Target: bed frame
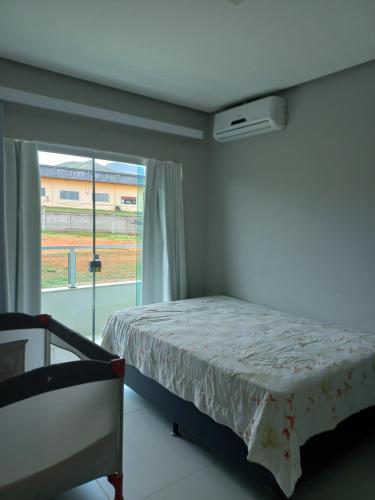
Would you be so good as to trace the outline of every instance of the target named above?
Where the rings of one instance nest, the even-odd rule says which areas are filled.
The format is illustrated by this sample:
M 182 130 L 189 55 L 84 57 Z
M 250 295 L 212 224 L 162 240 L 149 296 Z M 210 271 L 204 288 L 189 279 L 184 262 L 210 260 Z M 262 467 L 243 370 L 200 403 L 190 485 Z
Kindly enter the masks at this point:
M 1 500 L 50 498 L 76 486 L 106 475 L 114 488 L 114 500 L 123 500 L 122 479 L 123 390 L 125 362 L 46 315 L 33 316 L 17 313 L 0 314 L 0 425 L 1 433 L 0 456 L 0 496 Z M 64 349 L 74 361 L 51 364 L 51 349 Z
M 216 423 L 213 419 L 199 411 L 193 404 L 173 394 L 161 385 L 143 374 L 133 366 L 127 365 L 125 380 L 126 385 L 132 389 L 152 404 L 171 421 L 172 429 L 171 436 L 185 435 L 199 442 L 225 460 L 235 465 L 236 469 L 248 479 L 253 484 L 258 484 L 269 490 L 271 499 L 286 499 L 270 471 L 258 464 L 247 461 L 247 447 L 240 437 L 235 434 L 229 427 Z M 309 439 L 301 448 L 301 463 L 303 474 L 299 482 L 304 481 L 316 473 L 329 463 L 369 436 L 371 432 L 375 432 L 375 407 L 371 407 L 356 414 L 340 423 L 335 430 L 322 433 Z

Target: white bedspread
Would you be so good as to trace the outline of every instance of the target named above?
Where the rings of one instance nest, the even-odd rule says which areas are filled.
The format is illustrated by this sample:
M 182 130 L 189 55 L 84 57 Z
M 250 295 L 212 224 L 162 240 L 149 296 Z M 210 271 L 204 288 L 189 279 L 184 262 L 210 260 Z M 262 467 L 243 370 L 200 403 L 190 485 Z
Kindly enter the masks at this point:
M 311 436 L 333 428 L 341 421 L 356 412 L 375 404 L 375 334 L 357 332 L 337 326 L 297 317 L 261 306 L 223 296 L 216 296 L 140 307 L 115 312 L 108 320 L 104 333 L 103 346 L 112 352 L 125 357 L 128 362 L 175 394 L 194 403 L 196 407 L 219 423 L 227 425 L 243 439 L 248 447 L 248 460 L 262 464 L 272 472 L 284 493 L 290 497 L 301 474 L 300 459 L 300 447 Z

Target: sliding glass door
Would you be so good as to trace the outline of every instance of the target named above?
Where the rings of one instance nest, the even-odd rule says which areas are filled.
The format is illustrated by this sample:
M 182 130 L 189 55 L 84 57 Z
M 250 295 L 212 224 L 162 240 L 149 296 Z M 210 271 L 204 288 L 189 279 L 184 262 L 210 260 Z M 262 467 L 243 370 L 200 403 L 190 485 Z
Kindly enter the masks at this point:
M 95 231 L 94 252 L 101 264 L 101 271 L 94 274 L 94 298 L 95 324 L 94 329 L 97 341 L 101 341 L 100 337 L 107 318 L 113 311 L 127 307 L 140 304 L 141 262 L 143 218 L 143 200 L 145 181 L 145 167 L 139 165 L 95 159 L 95 200 L 94 211 Z
M 145 181 L 145 166 L 99 157 L 74 155 L 58 153 L 49 148 L 46 152 L 40 149 L 39 156 L 41 183 L 42 261 L 42 310 L 99 343 L 102 331 L 109 314 L 115 310 L 140 304 L 141 259 L 143 212 L 143 197 Z

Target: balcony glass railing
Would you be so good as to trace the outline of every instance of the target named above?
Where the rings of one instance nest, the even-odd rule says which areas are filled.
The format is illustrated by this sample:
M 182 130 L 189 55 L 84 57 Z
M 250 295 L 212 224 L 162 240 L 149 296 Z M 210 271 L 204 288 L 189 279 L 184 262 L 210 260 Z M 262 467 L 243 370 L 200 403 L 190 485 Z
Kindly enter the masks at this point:
M 88 245 L 58 245 L 56 246 L 42 246 L 42 289 L 48 292 L 48 289 L 64 287 L 75 288 L 82 285 L 92 285 L 92 273 L 89 272 L 89 263 L 92 258 L 92 246 Z M 140 273 L 140 259 L 142 248 L 142 244 L 115 244 L 111 245 L 96 245 L 96 251 L 99 255 L 102 262 L 102 271 L 96 273 L 96 283 L 101 284 L 120 283 L 132 281 L 139 279 Z

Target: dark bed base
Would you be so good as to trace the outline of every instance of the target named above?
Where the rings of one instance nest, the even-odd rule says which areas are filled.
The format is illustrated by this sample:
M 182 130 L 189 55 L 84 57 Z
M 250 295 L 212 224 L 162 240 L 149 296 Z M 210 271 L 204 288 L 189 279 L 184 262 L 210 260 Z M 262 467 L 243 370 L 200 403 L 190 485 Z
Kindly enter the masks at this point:
M 213 419 L 199 411 L 193 404 L 178 397 L 150 378 L 145 376 L 136 368 L 127 364 L 125 379 L 125 384 L 159 409 L 171 422 L 173 435 L 185 434 L 202 444 L 219 456 L 235 465 L 237 470 L 244 474 L 251 482 L 255 480 L 270 491 L 271 498 L 282 499 L 286 498 L 278 486 L 274 477 L 269 471 L 262 466 L 247 461 L 247 448 L 244 442 L 229 427 L 216 423 Z M 356 414 L 339 424 L 335 430 L 326 432 L 313 437 L 301 447 L 301 463 L 303 474 L 298 484 L 310 477 L 321 469 L 327 464 L 344 453 L 374 432 L 375 414 L 375 407 L 371 407 Z

